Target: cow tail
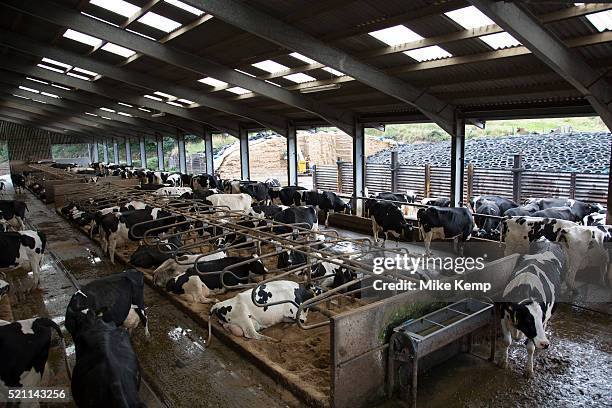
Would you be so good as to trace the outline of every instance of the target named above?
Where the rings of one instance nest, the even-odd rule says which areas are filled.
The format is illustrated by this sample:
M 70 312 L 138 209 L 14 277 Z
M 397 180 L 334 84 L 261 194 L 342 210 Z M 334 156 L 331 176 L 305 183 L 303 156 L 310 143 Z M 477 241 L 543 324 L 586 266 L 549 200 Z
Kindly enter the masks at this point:
M 55 330 L 59 338 L 59 341 L 62 348 L 62 352 L 64 357 L 64 361 L 68 377 L 71 382 L 72 378 L 72 369 L 68 361 L 65 339 L 60 327 L 53 320 L 46 318 L 40 318 L 40 322 L 42 326 Z
M 214 304 L 213 306 L 209 312 L 208 321 L 208 337 L 205 344 L 205 348 L 206 348 L 210 347 L 212 339 L 212 321 L 214 309 Z

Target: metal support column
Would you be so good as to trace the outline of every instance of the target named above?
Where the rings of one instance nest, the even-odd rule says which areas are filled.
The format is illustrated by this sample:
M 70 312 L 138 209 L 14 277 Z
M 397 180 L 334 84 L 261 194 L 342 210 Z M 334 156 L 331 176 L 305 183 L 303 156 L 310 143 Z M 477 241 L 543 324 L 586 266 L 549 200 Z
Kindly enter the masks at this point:
M 177 141 L 179 161 L 179 171 L 184 174 L 188 173 L 187 172 L 186 157 L 185 141 L 185 137 L 184 134 L 178 134 L 177 137 Z
M 354 125 L 353 140 L 353 193 L 354 197 L 365 195 L 365 144 L 364 125 L 356 122 Z M 363 216 L 363 200 L 354 199 L 353 207 L 356 215 Z
M 297 142 L 296 129 L 293 124 L 289 124 L 287 128 L 287 155 L 288 185 L 298 185 L 298 176 L 297 165 L 298 161 L 297 148 Z
M 204 135 L 205 152 L 206 164 L 206 173 L 212 175 L 215 173 L 214 166 L 213 148 L 212 133 L 209 129 L 204 129 L 203 135 Z
M 249 155 L 248 134 L 248 130 L 241 127 L 239 131 L 240 147 L 241 178 L 243 180 L 250 180 L 249 161 Z
M 105 138 L 103 142 L 103 147 L 104 163 L 109 163 L 109 151 L 108 142 Z
M 130 139 L 126 139 L 125 142 L 126 159 L 126 163 L 128 166 L 132 166 L 133 162 L 132 161 L 132 156 Z
M 608 177 L 608 186 L 607 203 L 607 207 L 608 209 L 612 208 L 612 172 L 609 172 Z M 607 211 L 606 221 L 606 225 L 612 225 L 612 213 L 611 211 Z M 610 154 L 610 163 L 612 166 L 612 151 Z
M 114 162 L 116 165 L 120 164 L 119 152 L 118 143 L 116 139 L 113 139 L 113 144 Z
M 97 141 L 94 141 L 93 144 L 93 162 L 99 162 L 99 146 Z
M 146 142 L 144 137 L 139 138 L 140 155 L 141 163 L 141 167 L 146 169 L 147 167 L 146 147 L 145 144 Z
M 456 207 L 462 206 L 463 198 L 463 188 L 464 166 L 465 131 L 465 119 L 457 117 L 454 124 L 454 134 L 451 135 L 451 189 L 451 206 Z
M 165 169 L 164 165 L 163 146 L 163 138 L 160 134 L 156 134 L 157 153 L 158 163 L 158 167 L 157 167 L 160 171 L 164 171 Z

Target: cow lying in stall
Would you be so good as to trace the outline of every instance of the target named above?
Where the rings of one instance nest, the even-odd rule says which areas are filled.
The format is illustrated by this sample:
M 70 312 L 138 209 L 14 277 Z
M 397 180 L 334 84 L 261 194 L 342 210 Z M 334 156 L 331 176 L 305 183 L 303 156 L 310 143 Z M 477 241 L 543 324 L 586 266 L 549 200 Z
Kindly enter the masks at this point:
M 165 287 L 168 280 L 185 273 L 191 268 L 193 268 L 196 261 L 203 262 L 221 259 L 227 257 L 227 252 L 223 251 L 215 251 L 205 255 L 201 254 L 185 255 L 181 255 L 175 258 L 171 258 L 166 260 L 156 268 L 153 274 L 153 282 L 156 286 L 159 283 Z
M 545 349 L 549 347 L 550 342 L 546 335 L 546 326 L 554 310 L 561 283 L 565 277 L 566 263 L 566 255 L 561 244 L 542 239 L 531 243 L 528 254 L 521 257 L 518 262 L 513 273 L 503 292 L 504 302 L 498 304 L 501 318 L 502 336 L 505 346 L 504 353 L 499 362 L 500 367 L 506 367 L 508 360 L 508 350 L 512 340 L 520 340 L 520 332 L 527 338 L 525 342 L 528 353 L 527 365 L 525 373 L 527 377 L 534 377 L 533 360 L 535 349 Z
M 238 337 L 243 337 L 251 339 L 279 342 L 278 340 L 262 334 L 258 331 L 283 322 L 295 323 L 299 305 L 324 292 L 321 288 L 311 285 L 301 285 L 292 281 L 280 280 L 270 282 L 260 285 L 253 289 L 248 289 L 238 294 L 232 298 L 216 304 L 209 310 L 209 338 L 207 342 L 207 348 L 211 343 L 211 319 L 216 317 L 225 330 Z M 286 303 L 269 306 L 258 306 L 252 302 L 252 291 L 256 291 L 255 300 L 258 304 L 286 301 Z M 304 324 L 307 318 L 308 310 L 306 309 L 300 315 L 300 322 Z
M 32 272 L 34 285 L 38 286 L 40 278 L 40 270 L 43 257 L 46 246 L 46 238 L 43 232 L 27 230 L 16 232 L 4 232 L 0 233 L 0 248 L 3 248 L 0 252 L 0 268 L 8 268 L 15 269 L 21 267 Z

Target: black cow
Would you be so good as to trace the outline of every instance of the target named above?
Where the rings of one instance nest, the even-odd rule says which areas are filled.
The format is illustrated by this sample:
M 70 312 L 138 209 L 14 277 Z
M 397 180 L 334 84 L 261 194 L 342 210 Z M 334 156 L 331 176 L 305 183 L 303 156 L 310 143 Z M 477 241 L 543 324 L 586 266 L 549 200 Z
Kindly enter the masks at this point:
M 319 209 L 323 211 L 325 219 L 325 226 L 327 227 L 329 224 L 329 217 L 330 213 L 342 213 L 349 214 L 352 208 L 350 202 L 351 201 L 345 201 L 336 194 L 332 192 L 328 191 L 323 191 L 319 196 Z
M 159 245 L 160 249 L 156 246 L 140 245 L 130 258 L 130 264 L 137 267 L 147 268 L 158 267 L 165 261 L 173 257 L 172 251 L 176 251 L 181 245 L 181 241 L 179 236 L 175 236 L 170 239 L 164 241 Z
M 290 206 L 295 204 L 294 199 L 294 195 L 296 191 L 306 190 L 306 188 L 299 186 L 287 186 L 277 191 L 273 191 L 269 192 L 270 195 L 274 203 L 278 204 L 279 200 L 281 204 L 286 206 Z
M 25 226 L 24 224 L 26 211 L 28 211 L 28 208 L 25 202 L 17 200 L 0 200 L 0 216 L 10 224 L 14 229 L 19 230 L 23 230 Z
M 296 206 L 309 205 L 313 206 L 318 207 L 321 201 L 321 194 L 316 190 L 295 190 L 293 197 L 293 202 Z
M 430 248 L 430 244 L 433 239 L 453 239 L 455 243 L 455 248 L 462 252 L 462 248 L 457 248 L 459 240 L 464 241 L 469 240 L 474 227 L 474 221 L 471 213 L 468 208 L 460 207 L 439 207 L 434 206 L 418 210 L 417 217 L 419 223 L 419 227 L 423 237 L 425 245 L 426 254 L 431 254 Z
M 166 186 L 162 184 L 146 183 L 147 184 L 142 184 L 139 186 L 134 187 L 139 190 L 148 191 L 153 191 L 166 187 Z
M 535 204 L 531 203 L 521 206 L 520 206 L 506 210 L 503 214 L 506 217 L 525 216 L 529 216 L 535 212 L 540 210 L 539 206 Z
M 543 210 L 536 211 L 530 215 L 534 217 L 557 219 L 571 221 L 574 222 L 579 222 L 583 220 L 577 216 L 570 207 L 551 207 Z
M 123 272 L 97 279 L 83 286 L 72 297 L 67 308 L 65 326 L 73 336 L 80 330 L 81 316 L 90 310 L 94 312 L 96 316 L 101 315 L 104 321 L 114 323 L 117 327 L 122 326 L 130 330 L 138 326 L 139 321 L 144 325 L 145 333 L 149 337 L 148 324 L 144 302 L 144 280 L 142 272 L 132 269 L 128 269 Z
M 260 206 L 252 206 L 252 212 L 263 218 L 271 219 L 286 208 L 286 207 L 275 205 L 264 205 Z
M 494 239 L 499 239 L 500 218 L 495 218 L 501 216 L 501 209 L 495 202 L 486 200 L 480 200 L 474 215 L 474 220 L 476 225 L 479 229 L 478 234 L 479 237 Z M 494 216 L 492 217 L 487 217 L 482 215 Z
M 474 212 L 478 212 L 478 208 L 480 208 L 485 201 L 492 202 L 498 206 L 499 210 L 499 215 L 504 214 L 508 210 L 512 208 L 518 207 L 518 205 L 513 201 L 509 199 L 498 196 L 490 195 L 484 195 L 482 196 L 477 196 L 469 198 L 469 203 L 470 209 Z
M 273 221 L 279 222 L 285 224 L 292 224 L 302 228 L 308 228 L 314 231 L 318 231 L 318 217 L 315 208 L 311 206 L 307 206 L 303 207 L 289 207 L 274 216 Z M 284 234 L 293 231 L 293 228 L 284 226 L 273 226 L 273 232 L 277 234 Z
M 375 242 L 378 243 L 378 233 L 382 231 L 384 235 L 383 246 L 385 245 L 390 233 L 396 237 L 396 241 L 398 241 L 400 237 L 409 238 L 412 228 L 412 224 L 406 222 L 402 212 L 395 204 L 383 201 L 378 202 L 374 200 L 372 201 L 368 200 L 366 203 L 369 214 L 372 221 L 373 234 Z
M 442 207 L 450 207 L 451 201 L 450 203 L 450 199 L 446 198 L 424 198 L 421 202 L 422 204 L 431 206 Z
M 21 193 L 24 191 L 22 190 L 26 188 L 26 177 L 22 174 L 11 174 L 11 180 L 16 193 Z
M 64 338 L 60 328 L 55 322 L 47 318 L 40 317 L 12 322 L 0 320 L 0 388 L 9 387 L 13 388 L 32 387 L 39 387 L 48 357 L 50 347 L 52 332 L 56 332 L 63 347 L 64 345 Z
M 254 183 L 252 184 L 247 184 L 240 187 L 240 191 L 249 195 L 253 197 L 253 201 L 259 203 L 263 201 L 266 205 L 269 199 L 268 186 L 264 183 Z
M 71 333 L 75 343 L 76 360 L 71 383 L 72 395 L 77 406 L 82 407 L 145 407 L 139 396 L 139 390 L 141 378 L 140 368 L 137 357 L 132 347 L 128 333 L 124 330 L 115 326 L 112 322 L 107 322 L 103 319 L 97 317 L 92 309 L 77 313 L 78 329 Z

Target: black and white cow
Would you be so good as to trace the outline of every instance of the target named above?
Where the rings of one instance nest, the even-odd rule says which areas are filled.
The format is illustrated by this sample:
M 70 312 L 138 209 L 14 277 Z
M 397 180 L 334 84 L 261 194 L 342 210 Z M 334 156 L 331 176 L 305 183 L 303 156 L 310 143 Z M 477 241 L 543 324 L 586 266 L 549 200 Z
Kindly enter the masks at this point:
M 147 268 L 158 267 L 167 260 L 173 257 L 173 251 L 176 251 L 181 245 L 181 241 L 180 236 L 174 236 L 169 239 L 161 241 L 158 246 L 140 245 L 130 257 L 130 264 L 137 267 Z
M 421 204 L 432 206 L 441 207 L 450 207 L 451 202 L 450 199 L 446 198 L 435 198 L 427 197 L 422 200 L 421 199 Z
M 578 225 L 571 221 L 547 218 L 531 217 L 513 217 L 503 220 L 503 231 L 500 238 L 505 242 L 504 256 L 508 256 L 514 253 L 526 253 L 529 249 L 529 244 L 541 238 L 545 238 L 551 241 L 556 241 L 559 231 L 563 228 L 569 228 Z
M 129 269 L 122 272 L 97 279 L 82 286 L 80 290 L 73 294 L 67 308 L 65 326 L 73 336 L 81 329 L 82 316 L 92 310 L 96 316 L 101 315 L 104 321 L 114 323 L 117 327 L 122 326 L 130 330 L 138 326 L 139 321 L 143 324 L 146 336 L 149 337 L 148 323 L 144 301 L 144 278 L 142 272 L 134 269 Z
M 505 345 L 504 353 L 499 362 L 501 367 L 506 367 L 508 360 L 508 350 L 513 338 L 519 341 L 521 333 L 527 338 L 525 342 L 528 353 L 526 372 L 526 377 L 534 377 L 533 360 L 535 349 L 547 349 L 550 343 L 545 331 L 554 309 L 562 281 L 565 277 L 566 265 L 566 254 L 561 244 L 542 239 L 531 243 L 528 254 L 520 258 L 503 292 L 504 302 L 498 304 L 501 314 L 502 337 Z
M 584 217 L 578 217 L 573 211 L 570 207 L 552 207 L 537 211 L 531 214 L 532 217 L 548 218 L 571 221 L 574 222 L 581 222 Z
M 336 193 L 328 191 L 324 191 L 320 193 L 319 201 L 318 205 L 320 210 L 323 211 L 324 216 L 325 220 L 325 226 L 328 227 L 329 225 L 329 217 L 330 213 L 341 213 L 350 214 L 352 208 L 350 200 L 346 200 L 339 197 Z
M 275 190 L 269 191 L 270 196 L 273 204 L 281 204 L 285 206 L 295 205 L 294 196 L 296 191 L 302 191 L 307 189 L 300 186 L 286 186 L 279 190 Z
M 339 287 L 356 279 L 357 279 L 357 273 L 351 268 L 343 264 L 342 260 L 336 259 L 332 260 L 336 262 L 321 261 L 311 265 L 311 277 L 322 287 L 326 289 L 331 289 Z M 344 293 L 348 291 L 353 291 L 361 288 L 361 284 L 358 282 L 340 291 L 340 293 Z
M 216 251 L 212 253 L 204 255 L 200 254 L 186 255 L 181 255 L 175 258 L 171 258 L 166 260 L 156 268 L 153 274 L 153 284 L 161 284 L 161 286 L 165 286 L 167 281 L 172 278 L 181 275 L 191 268 L 193 268 L 195 262 L 203 262 L 210 261 L 227 257 L 227 252 L 223 251 Z
M 26 177 L 22 174 L 11 174 L 11 179 L 13 186 L 14 189 L 16 193 L 21 194 L 26 187 Z
M 1 218 L 5 220 L 17 231 L 22 230 L 25 228 L 24 222 L 26 213 L 28 210 L 26 203 L 22 201 L 16 200 L 0 200 L 0 214 Z
M 419 223 L 419 228 L 424 240 L 426 254 L 431 254 L 430 248 L 430 244 L 433 239 L 453 239 L 455 244 L 455 249 L 462 253 L 462 249 L 458 247 L 458 243 L 469 240 L 474 229 L 474 222 L 472 214 L 467 207 L 440 207 L 433 206 L 420 209 L 417 214 L 417 218 Z
M 397 243 L 400 237 L 409 238 L 413 228 L 412 224 L 406 221 L 402 212 L 395 204 L 383 201 L 379 202 L 374 200 L 366 202 L 366 206 L 371 219 L 374 239 L 375 243 L 378 244 L 378 233 L 383 231 L 384 237 L 382 246 L 384 246 L 390 234 L 394 235 Z
M 207 174 L 203 174 L 201 175 L 193 176 L 191 180 L 191 186 L 193 190 L 197 190 L 202 189 L 206 190 L 211 189 L 215 189 L 220 188 L 217 180 L 213 175 Z
M 234 297 L 214 305 L 209 312 L 209 340 L 206 345 L 210 346 L 211 334 L 211 321 L 213 316 L 217 318 L 221 325 L 229 332 L 236 336 L 252 339 L 278 342 L 278 340 L 262 334 L 258 331 L 284 322 L 291 323 L 296 321 L 299 305 L 321 293 L 322 289 L 312 285 L 301 285 L 293 281 L 279 280 L 260 285 L 253 289 L 248 289 L 238 294 Z M 255 299 L 258 304 L 263 304 L 282 301 L 288 301 L 286 303 L 270 306 L 258 306 L 252 302 L 252 290 L 256 293 Z M 306 322 L 308 311 L 304 310 L 299 317 L 302 324 Z
M 479 205 L 474 213 L 474 220 L 476 225 L 479 229 L 478 234 L 479 237 L 494 239 L 499 238 L 499 228 L 501 219 L 494 217 L 500 217 L 502 213 L 501 209 L 495 202 L 486 200 L 480 200 Z
M 45 234 L 39 231 L 26 230 L 17 232 L 0 232 L 0 268 L 18 268 L 31 269 L 33 277 L 34 284 L 38 285 L 40 278 L 40 270 L 43 257 L 46 246 L 46 239 Z
M 286 268 L 290 269 L 299 266 L 307 264 L 307 256 L 301 251 L 296 251 L 291 245 L 287 250 L 277 249 L 277 253 L 279 251 L 283 251 L 278 254 L 277 261 L 277 269 L 282 269 Z
M 569 207 L 572 211 L 572 213 L 577 221 L 581 221 L 586 216 L 604 209 L 599 203 L 587 203 L 572 199 L 542 198 L 533 198 L 526 200 L 526 204 L 535 204 L 542 210 L 561 207 Z
M 185 285 L 191 285 L 195 281 L 194 277 L 198 277 L 208 290 L 214 290 L 222 294 L 225 290 L 224 284 L 228 286 L 234 286 L 248 283 L 250 276 L 262 276 L 267 273 L 267 269 L 257 255 L 249 257 L 225 257 L 218 259 L 198 262 L 197 268 L 190 268 L 184 273 L 170 279 L 166 282 L 166 288 L 169 292 L 181 295 L 185 293 Z M 222 273 L 216 273 L 225 269 L 226 267 L 228 272 L 223 277 L 222 283 Z
M 64 346 L 64 338 L 60 328 L 55 322 L 50 319 L 42 317 L 28 319 L 11 322 L 0 320 L 0 395 L 8 388 L 39 387 L 47 364 L 51 342 L 51 336 L 54 331 L 59 337 L 61 345 Z
M 508 209 L 502 214 L 506 217 L 531 216 L 535 212 L 540 210 L 539 205 L 532 203 Z
M 173 197 L 179 197 L 186 193 L 191 195 L 192 191 L 193 190 L 189 187 L 163 187 L 156 190 L 151 194 L 155 195 Z
M 599 212 L 590 214 L 583 218 L 582 223 L 586 226 L 601 226 L 606 225 L 607 217 L 607 211 L 603 212 Z
M 306 206 L 302 207 L 290 207 L 285 209 L 273 217 L 273 221 L 285 224 L 292 224 L 300 228 L 306 228 L 314 231 L 318 231 L 318 218 L 316 210 L 313 206 Z M 295 229 L 288 226 L 273 226 L 273 232 L 277 234 L 285 234 L 293 231 Z
M 279 213 L 288 207 L 284 206 L 274 205 L 264 205 L 260 206 L 253 206 L 251 211 L 255 217 L 262 218 L 271 219 Z
M 248 184 L 240 187 L 241 193 L 246 193 L 252 197 L 254 202 L 259 203 L 268 204 L 269 196 L 268 192 L 269 188 L 265 183 L 254 183 Z
M 481 207 L 484 202 L 492 202 L 499 207 L 499 215 L 503 214 L 509 209 L 518 207 L 518 204 L 511 200 L 503 197 L 492 195 L 483 195 L 471 197 L 468 201 L 469 207 L 473 212 L 477 212 L 478 208 Z
M 143 407 L 146 405 L 140 400 L 139 391 L 141 377 L 140 368 L 137 357 L 132 347 L 128 333 L 114 324 L 96 316 L 95 312 L 91 309 L 77 314 L 77 329 L 70 333 L 75 343 L 76 357 L 76 363 L 73 372 L 71 387 L 74 401 L 78 407 Z

